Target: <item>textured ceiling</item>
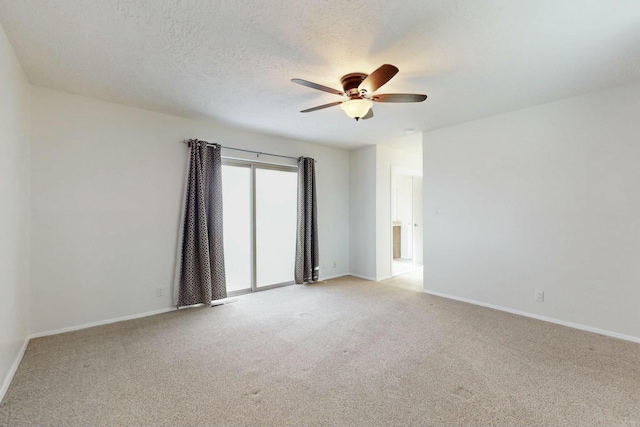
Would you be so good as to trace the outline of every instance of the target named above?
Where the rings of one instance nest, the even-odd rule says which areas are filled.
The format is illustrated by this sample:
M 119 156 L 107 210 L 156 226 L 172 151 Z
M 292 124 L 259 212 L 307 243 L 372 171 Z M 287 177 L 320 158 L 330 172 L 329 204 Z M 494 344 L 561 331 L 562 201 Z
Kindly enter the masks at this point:
M 268 0 L 76 0 L 54 1 L 30 0 L 0 0 L 0 20 L 32 84 L 144 108 L 347 148 L 397 140 L 406 128 L 425 131 L 624 83 L 640 80 L 640 0 L 468 0 L 366 1 Z M 401 71 L 377 93 L 409 92 L 428 93 L 429 99 L 420 104 L 374 104 L 375 118 L 357 123 L 336 107 L 302 115 L 299 110 L 339 100 L 337 96 L 293 84 L 289 79 L 297 77 L 340 89 L 339 77 L 350 72 L 370 72 L 385 62 L 396 65 Z

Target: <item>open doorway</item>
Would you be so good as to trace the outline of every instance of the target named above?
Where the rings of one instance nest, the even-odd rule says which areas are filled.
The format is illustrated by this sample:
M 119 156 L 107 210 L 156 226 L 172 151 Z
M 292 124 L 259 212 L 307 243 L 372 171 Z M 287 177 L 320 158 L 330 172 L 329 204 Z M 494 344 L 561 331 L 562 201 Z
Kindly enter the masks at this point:
M 398 167 L 392 167 L 391 180 L 391 211 L 392 249 L 391 272 L 393 276 L 409 272 L 423 265 L 422 189 L 422 172 Z

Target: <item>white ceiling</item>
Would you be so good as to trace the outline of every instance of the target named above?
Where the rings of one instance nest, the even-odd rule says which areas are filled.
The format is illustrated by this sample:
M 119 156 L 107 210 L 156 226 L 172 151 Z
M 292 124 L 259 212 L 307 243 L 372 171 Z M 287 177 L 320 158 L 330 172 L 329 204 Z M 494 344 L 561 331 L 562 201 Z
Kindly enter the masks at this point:
M 499 113 L 640 80 L 640 0 L 419 0 L 415 1 L 219 0 L 0 0 L 0 20 L 31 83 L 38 85 L 133 106 L 347 148 L 397 140 L 407 128 L 426 131 Z M 335 107 L 303 115 L 299 110 L 341 99 L 337 96 L 290 83 L 291 78 L 301 78 L 340 89 L 340 76 L 350 72 L 370 72 L 385 62 L 396 65 L 401 71 L 377 93 L 412 92 L 430 95 L 423 104 L 374 104 L 375 118 L 357 123 Z

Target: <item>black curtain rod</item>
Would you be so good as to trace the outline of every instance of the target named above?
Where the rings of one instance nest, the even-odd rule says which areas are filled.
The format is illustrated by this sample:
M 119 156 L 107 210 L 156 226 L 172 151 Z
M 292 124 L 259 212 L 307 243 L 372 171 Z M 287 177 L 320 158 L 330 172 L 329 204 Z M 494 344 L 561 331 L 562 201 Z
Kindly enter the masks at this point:
M 241 149 L 221 146 L 220 147 L 226 150 L 231 150 L 257 154 L 257 156 L 264 155 L 291 159 L 298 160 L 298 157 L 288 156 L 263 152 L 256 151 L 252 150 Z M 216 144 L 212 144 L 208 142 L 204 141 L 199 142 L 203 142 L 208 146 L 216 147 Z M 189 140 L 185 140 L 184 143 L 187 144 L 189 143 Z

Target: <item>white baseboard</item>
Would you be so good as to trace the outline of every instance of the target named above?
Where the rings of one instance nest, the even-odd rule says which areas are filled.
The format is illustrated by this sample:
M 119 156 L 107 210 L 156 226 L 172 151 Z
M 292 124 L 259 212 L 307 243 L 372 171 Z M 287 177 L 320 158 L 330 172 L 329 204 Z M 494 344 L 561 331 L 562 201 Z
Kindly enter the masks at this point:
M 118 322 L 140 318 L 177 310 L 175 306 L 170 308 L 167 308 L 141 313 L 99 321 L 48 331 L 40 332 L 29 335 L 29 339 L 37 338 L 47 336 L 68 332 L 84 329 L 96 326 L 104 325 Z
M 372 281 L 376 281 L 376 279 L 374 278 L 369 277 L 357 274 L 352 273 L 348 273 L 348 275 L 352 276 L 366 280 Z
M 27 337 L 24 342 L 15 360 L 5 378 L 0 389 L 0 403 L 3 400 L 8 390 L 14 376 L 21 362 L 24 355 L 29 342 L 29 338 Z
M 568 327 L 581 330 L 595 333 L 616 338 L 637 343 L 640 343 L 640 337 L 636 337 L 593 327 L 548 317 L 509 308 L 487 303 L 451 295 L 435 291 L 423 290 L 423 292 L 432 295 L 446 298 L 485 307 L 514 314 L 535 319 Z
M 324 281 L 342 277 L 344 277 L 349 275 L 349 273 L 342 273 L 340 274 L 335 275 L 324 277 L 324 276 L 319 279 L 319 281 Z

